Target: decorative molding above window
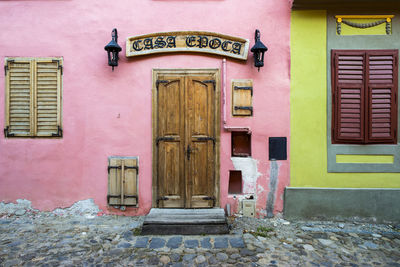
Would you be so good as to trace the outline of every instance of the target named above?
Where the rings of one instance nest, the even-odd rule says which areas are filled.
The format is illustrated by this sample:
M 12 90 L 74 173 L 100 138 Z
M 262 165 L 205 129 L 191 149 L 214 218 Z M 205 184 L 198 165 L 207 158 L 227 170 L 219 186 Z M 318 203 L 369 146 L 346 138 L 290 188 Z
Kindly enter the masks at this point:
M 391 35 L 392 20 L 395 15 L 336 15 L 335 18 L 336 18 L 337 32 L 338 35 Z

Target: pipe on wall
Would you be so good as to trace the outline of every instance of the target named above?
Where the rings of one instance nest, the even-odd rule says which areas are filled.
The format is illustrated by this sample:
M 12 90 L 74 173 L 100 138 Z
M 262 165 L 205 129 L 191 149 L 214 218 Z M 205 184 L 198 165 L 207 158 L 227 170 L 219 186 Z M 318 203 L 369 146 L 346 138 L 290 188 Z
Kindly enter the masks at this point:
M 223 127 L 224 131 L 230 132 L 235 131 L 245 131 L 249 133 L 251 133 L 251 131 L 249 127 L 241 127 L 229 126 L 227 125 L 226 112 L 227 114 L 226 107 L 226 93 L 227 77 L 226 64 L 227 66 L 226 58 L 223 58 L 222 61 L 222 91 L 223 107 L 222 111 L 223 121 Z

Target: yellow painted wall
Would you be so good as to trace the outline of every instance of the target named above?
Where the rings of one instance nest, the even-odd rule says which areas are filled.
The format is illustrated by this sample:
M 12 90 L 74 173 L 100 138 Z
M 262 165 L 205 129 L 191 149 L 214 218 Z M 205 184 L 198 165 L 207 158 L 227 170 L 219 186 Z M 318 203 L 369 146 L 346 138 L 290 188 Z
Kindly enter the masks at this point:
M 326 11 L 292 11 L 291 26 L 291 140 L 291 187 L 323 187 L 346 188 L 400 188 L 400 173 L 327 173 L 327 91 L 326 32 L 327 28 Z

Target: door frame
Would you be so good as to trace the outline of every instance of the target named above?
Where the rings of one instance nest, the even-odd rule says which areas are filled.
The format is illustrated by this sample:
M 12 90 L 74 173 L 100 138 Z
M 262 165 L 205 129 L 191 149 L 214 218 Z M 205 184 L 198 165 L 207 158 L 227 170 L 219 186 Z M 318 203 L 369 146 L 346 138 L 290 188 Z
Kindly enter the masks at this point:
M 158 175 L 157 160 L 157 148 L 156 143 L 158 122 L 157 121 L 158 106 L 157 105 L 157 89 L 156 81 L 158 75 L 178 76 L 187 75 L 214 75 L 215 79 L 215 106 L 214 113 L 215 127 L 214 131 L 216 136 L 215 149 L 214 187 L 215 205 L 214 207 L 220 207 L 220 132 L 221 108 L 220 97 L 221 93 L 220 84 L 220 70 L 216 68 L 217 69 L 152 69 L 152 207 L 157 209 L 157 197 L 158 193 L 157 188 L 158 183 L 157 179 Z

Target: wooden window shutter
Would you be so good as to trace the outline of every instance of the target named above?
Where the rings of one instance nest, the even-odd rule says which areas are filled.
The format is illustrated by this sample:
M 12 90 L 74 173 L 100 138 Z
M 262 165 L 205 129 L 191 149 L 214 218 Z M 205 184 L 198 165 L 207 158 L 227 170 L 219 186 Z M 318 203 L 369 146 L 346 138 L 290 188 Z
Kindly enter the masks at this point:
M 33 133 L 33 83 L 32 85 L 33 77 L 33 62 L 29 59 L 6 59 L 5 65 L 6 95 L 6 120 L 4 132 L 6 137 L 15 136 L 31 136 Z
M 35 86 L 36 90 L 35 99 L 35 132 L 37 136 L 62 136 L 61 119 L 61 90 L 62 68 L 62 63 L 61 59 L 55 59 L 45 60 L 38 59 L 36 62 L 36 69 Z
M 137 206 L 138 202 L 138 162 L 138 158 L 132 157 L 109 157 L 108 176 L 108 190 L 107 201 L 109 205 L 114 206 Z
M 61 113 L 62 77 L 62 58 L 7 58 L 5 64 L 6 86 L 6 120 L 4 132 L 6 137 L 51 136 L 62 136 Z
M 384 50 L 380 51 L 371 51 L 367 53 L 367 73 L 368 99 L 368 134 L 367 141 L 370 143 L 397 143 L 397 112 L 398 60 L 398 50 Z
M 347 143 L 363 143 L 365 134 L 364 130 L 365 116 L 364 106 L 365 94 L 364 86 L 365 82 L 365 74 L 364 70 L 365 64 L 365 53 L 362 51 L 333 51 L 332 56 L 332 69 L 333 73 L 332 78 L 332 94 L 333 108 L 332 117 L 333 125 L 332 123 L 333 142 Z
M 253 84 L 252 80 L 242 79 L 244 80 L 232 80 L 232 116 L 252 116 L 253 114 L 252 98 L 253 94 Z

